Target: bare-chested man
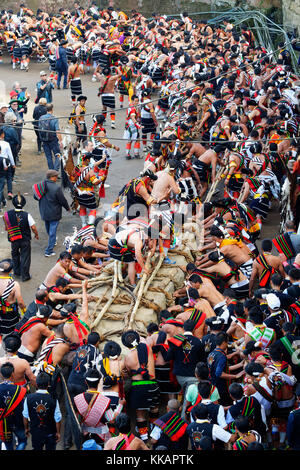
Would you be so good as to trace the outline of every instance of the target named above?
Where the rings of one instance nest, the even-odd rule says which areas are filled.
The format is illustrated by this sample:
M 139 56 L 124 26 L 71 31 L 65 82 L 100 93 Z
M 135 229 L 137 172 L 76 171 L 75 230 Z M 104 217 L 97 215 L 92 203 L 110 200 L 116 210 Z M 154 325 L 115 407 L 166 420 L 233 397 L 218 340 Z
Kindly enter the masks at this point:
M 69 287 L 81 287 L 82 281 L 71 276 L 68 272 L 71 264 L 72 260 L 71 254 L 65 251 L 60 254 L 59 261 L 55 265 L 48 273 L 44 281 L 39 288 L 43 289 L 47 289 L 55 285 L 57 280 L 60 278 L 63 278 L 69 281 L 70 283 Z
M 164 325 L 162 325 L 160 331 L 156 331 L 146 338 L 147 344 L 151 347 L 153 352 L 155 355 L 155 375 L 159 388 L 161 394 L 168 397 L 169 399 L 176 398 L 177 393 L 180 391 L 180 386 L 175 377 L 171 372 L 171 364 L 167 357 L 167 351 L 169 347 L 168 343 L 168 339 L 175 334 L 176 331 L 183 332 L 183 322 L 171 319 L 166 321 Z
M 0 298 L 2 306 L 0 310 L 0 336 L 8 334 L 14 330 L 14 328 L 20 319 L 19 307 L 24 314 L 26 307 L 21 293 L 21 289 L 19 283 L 13 279 L 11 275 L 13 267 L 11 259 L 0 261 Z
M 100 83 L 98 96 L 101 96 L 102 106 L 102 113 L 106 119 L 107 113 L 107 107 L 114 111 L 115 107 L 115 99 L 114 90 L 116 82 L 122 75 L 121 71 L 117 68 L 109 69 L 111 68 L 104 68 L 102 71 L 102 75 L 100 79 Z M 111 122 L 111 128 L 115 129 L 115 112 L 111 110 L 110 114 Z
M 91 330 L 90 325 L 90 321 L 88 308 L 87 285 L 87 279 L 82 284 L 82 295 L 83 295 L 81 308 L 80 313 L 77 313 L 77 305 L 74 303 L 70 303 L 68 304 L 60 310 L 61 315 L 67 317 L 67 321 L 64 325 L 63 331 L 66 338 L 71 346 L 70 347 L 71 351 L 76 350 L 79 346 L 84 345 Z
M 165 168 L 156 173 L 157 179 L 154 183 L 151 195 L 158 203 L 151 206 L 150 214 L 150 218 L 156 218 L 161 220 L 162 226 L 161 234 L 164 239 L 162 243 L 165 256 L 164 262 L 168 264 L 175 264 L 167 256 L 171 241 L 171 237 L 170 230 L 173 225 L 173 214 L 169 200 L 172 192 L 176 195 L 180 194 L 181 190 L 175 179 L 175 173 L 179 163 L 174 159 L 168 160 Z
M 135 330 L 130 330 L 122 334 L 122 344 L 131 351 L 124 357 L 124 363 L 125 369 L 132 381 L 129 397 L 129 408 L 136 411 L 136 423 L 139 435 L 142 440 L 148 440 L 148 428 L 146 411 L 149 411 L 149 421 L 153 422 L 158 418 L 159 390 L 155 377 L 155 367 L 152 349 L 146 344 L 141 342 L 139 334 Z
M 183 323 L 191 318 L 195 323 L 195 327 L 193 331 L 193 335 L 201 340 L 205 332 L 205 320 L 208 318 L 215 317 L 216 315 L 209 302 L 205 299 L 198 298 L 195 303 L 194 308 L 191 307 L 184 310 L 185 311 L 180 313 L 176 316 L 176 320 L 180 319 Z
M 237 268 L 232 267 L 226 262 L 225 258 L 222 254 L 217 251 L 214 251 L 203 257 L 203 259 L 198 265 L 198 267 L 210 273 L 214 273 L 218 275 L 226 283 L 225 287 L 229 287 L 233 290 L 235 294 L 235 298 L 239 300 L 247 298 L 249 294 L 249 281 L 247 277 Z
M 74 103 L 77 95 L 81 95 L 82 93 L 82 85 L 80 77 L 80 75 L 84 73 L 84 68 L 83 64 L 79 64 L 76 56 L 72 57 L 71 62 L 68 68 L 68 72 L 67 85 L 70 86 L 71 92 L 71 99 Z
M 257 277 L 259 280 L 259 287 L 270 287 L 270 280 L 273 274 L 277 272 L 284 278 L 285 277 L 285 273 L 282 262 L 279 256 L 275 256 L 271 254 L 272 248 L 272 240 L 266 239 L 262 241 L 262 251 L 258 257 L 254 260 L 253 264 L 253 268 L 250 280 L 250 297 L 253 293 L 254 284 Z
M 65 325 L 61 324 L 54 328 L 52 335 L 45 339 L 37 361 L 36 361 L 34 365 L 35 373 L 36 376 L 41 369 L 41 367 L 44 367 L 45 362 L 49 365 L 55 366 L 60 365 L 65 355 L 69 352 L 70 348 L 69 343 L 65 339 L 63 330 L 64 326 Z
M 136 272 L 135 267 L 135 262 L 138 262 L 143 272 L 149 274 L 148 268 L 145 263 L 143 255 L 143 251 L 150 241 L 146 231 L 146 226 L 139 223 L 134 223 L 134 219 L 128 223 L 120 226 L 121 230 L 118 231 L 114 236 L 110 238 L 108 246 L 111 258 L 128 264 L 128 273 L 129 281 L 132 286 L 135 286 L 135 276 Z M 154 253 L 152 249 L 152 257 Z
M 18 351 L 18 356 L 28 361 L 31 366 L 41 346 L 44 337 L 48 337 L 52 335 L 52 331 L 46 326 L 47 321 L 52 312 L 52 308 L 47 305 L 41 305 L 35 317 L 30 318 L 27 322 L 18 329 L 18 332 L 21 336 L 21 341 L 22 343 Z
M 180 189 L 174 178 L 175 172 L 178 166 L 177 160 L 170 159 L 172 160 L 168 160 L 167 165 L 164 170 L 159 171 L 156 173 L 157 179 L 153 184 L 153 188 L 151 194 L 159 203 L 168 200 L 171 190 L 176 194 L 180 194 Z
M 199 156 L 198 160 L 194 162 L 193 166 L 197 172 L 201 182 L 202 188 L 199 197 L 202 198 L 206 192 L 208 187 L 208 181 L 211 170 L 211 182 L 214 183 L 216 176 L 216 168 L 218 161 L 218 154 L 221 150 L 220 145 L 216 145 L 213 149 L 209 149 L 207 150 Z
M 189 148 L 186 158 L 187 160 L 194 156 L 198 158 L 203 155 L 206 151 L 205 147 L 201 144 L 196 142 L 189 142 L 185 145 Z
M 216 289 L 213 283 L 210 279 L 203 277 L 203 278 L 196 274 L 194 274 L 188 279 L 191 287 L 188 292 L 190 298 L 197 302 L 199 298 L 203 298 L 207 300 L 210 304 L 214 311 L 217 316 L 221 316 L 227 322 L 229 317 L 229 313 L 226 305 L 226 301 L 224 296 Z
M 10 362 L 14 364 L 13 381 L 15 385 L 24 386 L 27 382 L 27 378 L 34 387 L 36 383 L 35 377 L 27 360 L 18 357 L 17 352 L 21 345 L 21 340 L 18 334 L 11 333 L 4 338 L 3 342 L 5 350 L 5 354 L 0 360 L 0 367 L 6 362 Z
M 253 258 L 249 249 L 244 243 L 233 238 L 226 238 L 223 232 L 216 226 L 212 226 L 210 232 L 211 237 L 214 242 L 224 256 L 234 262 L 240 269 L 243 274 L 244 274 L 249 280 L 252 272 Z

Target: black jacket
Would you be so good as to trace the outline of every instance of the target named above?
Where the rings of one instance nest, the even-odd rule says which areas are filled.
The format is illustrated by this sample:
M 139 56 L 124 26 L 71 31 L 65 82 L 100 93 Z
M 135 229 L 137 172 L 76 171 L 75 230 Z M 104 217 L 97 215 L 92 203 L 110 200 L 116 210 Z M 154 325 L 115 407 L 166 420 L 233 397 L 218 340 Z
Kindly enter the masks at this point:
M 177 375 L 187 377 L 194 377 L 196 365 L 199 362 L 205 361 L 206 359 L 205 351 L 200 339 L 196 337 L 189 333 L 184 341 L 181 346 L 178 347 L 169 342 L 170 346 L 167 356 L 167 360 L 174 360 L 173 371 L 174 375 Z
M 63 206 L 67 212 L 70 208 L 66 199 L 60 186 L 59 186 L 53 181 L 46 179 L 46 192 L 44 196 L 39 200 L 39 207 L 40 213 L 42 220 L 47 221 L 59 221 L 62 217 L 62 208 Z
M 45 105 L 41 105 L 39 104 L 34 108 L 33 113 L 33 117 L 34 121 L 33 122 L 33 126 L 36 128 L 38 128 L 38 121 L 41 116 L 47 114 L 47 110 Z

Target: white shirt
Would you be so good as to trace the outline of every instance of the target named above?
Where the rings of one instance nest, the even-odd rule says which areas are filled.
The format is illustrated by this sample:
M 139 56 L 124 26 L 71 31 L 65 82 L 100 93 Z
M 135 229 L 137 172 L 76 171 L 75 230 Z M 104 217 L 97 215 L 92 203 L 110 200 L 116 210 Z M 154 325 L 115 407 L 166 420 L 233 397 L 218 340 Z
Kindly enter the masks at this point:
M 0 154 L 0 158 L 10 159 L 9 160 L 12 166 L 15 166 L 15 164 L 13 156 L 11 150 L 10 144 L 7 142 L 3 140 L 0 140 L 0 147 L 1 151 Z
M 218 439 L 222 441 L 223 442 L 228 443 L 232 435 L 232 434 L 220 427 L 219 425 L 213 424 L 212 433 L 212 437 L 215 442 Z M 205 419 L 197 419 L 196 422 L 200 423 L 204 422 L 208 422 L 209 424 L 209 420 Z
M 228 425 L 227 424 L 225 417 L 225 413 L 224 408 L 222 405 L 219 405 L 218 415 L 217 416 L 217 421 L 219 427 L 224 428 Z M 212 403 L 213 402 L 209 399 L 202 399 L 201 402 L 201 404 L 207 405 Z M 192 422 L 196 421 L 193 419 L 192 413 L 191 415 L 191 422 Z

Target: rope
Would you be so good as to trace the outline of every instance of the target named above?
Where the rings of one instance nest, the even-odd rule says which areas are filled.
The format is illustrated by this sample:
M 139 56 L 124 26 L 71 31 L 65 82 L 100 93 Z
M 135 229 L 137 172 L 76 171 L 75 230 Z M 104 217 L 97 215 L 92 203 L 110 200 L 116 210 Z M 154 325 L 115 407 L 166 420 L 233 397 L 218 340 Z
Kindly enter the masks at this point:
M 181 95 L 185 93 L 186 91 L 191 90 L 200 85 L 204 83 L 208 83 L 216 79 L 216 77 L 212 77 L 212 78 L 182 89 L 182 90 L 174 92 L 175 93 L 170 93 L 169 97 Z M 277 49 L 271 51 L 264 55 L 264 58 L 271 56 L 282 50 L 282 47 L 278 47 Z M 114 108 L 114 112 L 122 111 L 126 110 L 130 108 L 130 106 L 125 106 L 122 108 Z M 152 103 L 158 102 L 160 99 L 160 97 L 154 98 L 148 101 L 147 99 L 147 104 Z M 90 113 L 85 113 L 84 117 L 93 116 L 96 114 L 102 114 L 96 111 L 95 111 Z M 60 117 L 54 116 L 58 120 L 66 119 L 70 119 L 70 115 L 65 116 L 58 116 Z M 288 39 L 284 44 L 284 46 L 292 44 L 291 40 Z M 222 74 L 218 74 L 217 78 L 221 78 L 227 74 L 227 71 Z M 252 62 L 251 65 L 261 62 L 261 58 Z M 34 122 L 31 120 L 23 121 L 24 124 L 30 123 Z M 142 107 L 144 103 L 140 103 L 135 106 L 138 107 Z M 237 66 L 235 70 L 240 70 L 243 66 Z M 55 131 L 46 131 L 49 132 L 57 132 Z

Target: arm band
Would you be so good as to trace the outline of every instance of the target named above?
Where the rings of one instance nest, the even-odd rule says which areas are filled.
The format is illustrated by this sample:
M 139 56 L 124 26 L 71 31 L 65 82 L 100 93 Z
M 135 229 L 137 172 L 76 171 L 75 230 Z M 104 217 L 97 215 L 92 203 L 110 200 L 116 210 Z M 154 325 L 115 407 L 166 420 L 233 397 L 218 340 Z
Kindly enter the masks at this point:
M 69 281 L 71 281 L 72 277 L 67 273 L 64 273 L 62 277 L 63 278 Z

